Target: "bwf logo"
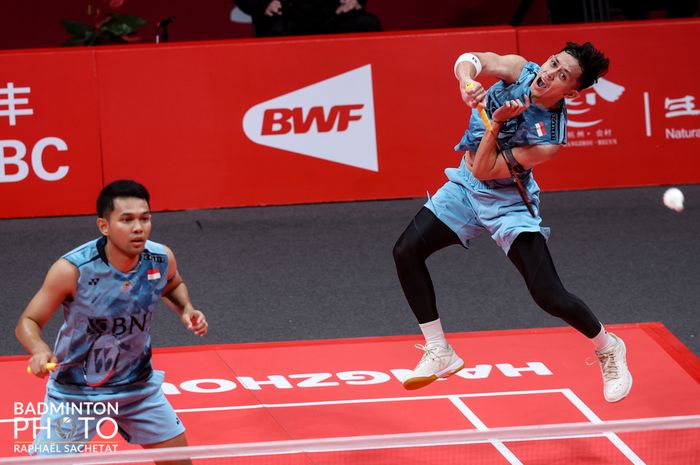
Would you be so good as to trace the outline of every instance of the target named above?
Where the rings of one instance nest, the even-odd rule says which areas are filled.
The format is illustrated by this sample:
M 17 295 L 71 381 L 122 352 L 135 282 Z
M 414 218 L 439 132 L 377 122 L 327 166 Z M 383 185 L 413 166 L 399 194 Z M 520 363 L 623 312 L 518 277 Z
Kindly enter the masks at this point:
M 243 119 L 243 129 L 248 138 L 258 144 L 350 166 L 378 172 L 371 65 L 361 67 L 256 105 L 248 110 Z
M 359 112 L 365 105 L 358 104 L 356 105 L 338 105 L 331 107 L 327 115 L 323 106 L 311 107 L 305 115 L 303 107 L 288 109 L 283 108 L 265 110 L 261 135 L 287 134 L 291 131 L 297 134 L 304 134 L 309 132 L 314 125 L 318 133 L 330 132 L 334 129 L 338 132 L 346 131 L 349 127 L 351 121 L 360 121 L 363 117 Z

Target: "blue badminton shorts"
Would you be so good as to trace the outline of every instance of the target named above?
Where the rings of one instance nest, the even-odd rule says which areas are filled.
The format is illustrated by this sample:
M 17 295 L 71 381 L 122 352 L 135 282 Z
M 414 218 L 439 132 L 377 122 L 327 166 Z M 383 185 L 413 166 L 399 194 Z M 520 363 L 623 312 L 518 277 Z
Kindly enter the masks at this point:
M 473 176 L 467 168 L 463 159 L 458 168 L 449 168 L 445 170 L 448 180 L 426 203 L 425 207 L 430 210 L 457 235 L 465 248 L 469 248 L 469 241 L 487 231 L 506 255 L 514 241 L 521 232 L 539 232 L 548 240 L 551 230 L 540 225 L 539 199 L 540 189 L 531 174 L 524 184 L 536 216 L 530 214 L 516 187 L 510 179 L 483 182 Z
M 48 381 L 45 402 L 46 410 L 42 415 L 39 429 L 32 446 L 32 455 L 55 455 L 82 452 L 102 444 L 115 443 L 117 431 L 128 443 L 143 445 L 159 443 L 173 438 L 183 433 L 185 428 L 161 390 L 164 377 L 163 371 L 154 371 L 148 380 L 119 388 L 102 389 L 98 388 L 85 389 L 72 386 L 59 385 L 52 380 Z M 85 447 L 92 440 L 92 444 Z

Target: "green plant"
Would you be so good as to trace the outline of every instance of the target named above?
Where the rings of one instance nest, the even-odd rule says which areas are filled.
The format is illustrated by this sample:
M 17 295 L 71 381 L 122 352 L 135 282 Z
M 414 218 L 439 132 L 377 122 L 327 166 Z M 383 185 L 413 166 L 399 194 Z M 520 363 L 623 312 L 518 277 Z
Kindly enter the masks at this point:
M 60 20 L 61 24 L 72 37 L 62 45 L 67 46 L 114 44 L 136 42 L 142 38 L 137 34 L 137 30 L 145 25 L 146 21 L 142 18 L 135 16 L 120 15 L 111 11 L 105 11 L 105 7 L 101 8 L 90 2 L 87 8 L 87 15 L 90 21 L 85 22 L 70 20 Z M 125 0 L 103 0 L 97 2 L 114 9 L 119 8 Z

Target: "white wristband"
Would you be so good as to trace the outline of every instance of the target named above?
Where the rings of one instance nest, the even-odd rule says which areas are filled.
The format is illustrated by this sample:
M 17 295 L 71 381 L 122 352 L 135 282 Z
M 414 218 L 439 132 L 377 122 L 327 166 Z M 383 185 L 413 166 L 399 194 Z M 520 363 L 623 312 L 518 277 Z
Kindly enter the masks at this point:
M 480 73 L 482 69 L 482 66 L 479 58 L 471 53 L 464 53 L 458 57 L 456 61 L 454 67 L 454 71 L 455 75 L 459 80 L 459 76 L 457 74 L 457 68 L 459 64 L 465 62 L 469 62 L 475 67 L 476 73 L 472 78 L 476 78 Z

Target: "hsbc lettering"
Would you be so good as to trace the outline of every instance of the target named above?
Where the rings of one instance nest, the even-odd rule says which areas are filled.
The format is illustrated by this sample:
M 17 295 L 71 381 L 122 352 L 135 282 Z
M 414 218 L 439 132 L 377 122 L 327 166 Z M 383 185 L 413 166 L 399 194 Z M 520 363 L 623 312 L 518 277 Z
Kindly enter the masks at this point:
M 30 172 L 30 165 L 37 177 L 45 181 L 57 181 L 65 177 L 69 170 L 69 166 L 61 165 L 52 171 L 48 171 L 44 162 L 45 151 L 50 147 L 59 152 L 67 151 L 68 147 L 65 141 L 57 137 L 44 137 L 32 145 L 30 161 L 24 160 L 27 153 L 27 146 L 22 141 L 13 139 L 5 140 L 0 140 L 0 183 L 20 182 L 28 177 Z M 34 110 L 28 106 L 30 102 L 31 87 L 18 87 L 12 82 L 8 82 L 4 87 L 0 88 L 0 104 L 0 117 L 7 117 L 7 122 L 10 127 L 17 126 L 19 117 L 27 117 L 34 114 Z
M 69 170 L 69 166 L 61 165 L 51 172 L 46 168 L 44 160 L 46 150 L 51 147 L 55 150 L 60 152 L 69 150 L 67 144 L 61 139 L 57 137 L 45 137 L 36 142 L 31 149 L 31 156 L 28 162 L 24 159 L 27 154 L 27 147 L 22 141 L 16 140 L 0 140 L 0 183 L 6 183 L 19 182 L 27 178 L 30 172 L 30 167 L 39 178 L 45 181 L 57 181 L 65 177 Z
M 310 107 L 305 116 L 303 107 L 290 108 L 272 108 L 264 111 L 261 132 L 262 136 L 287 134 L 291 132 L 295 134 L 304 134 L 309 132 L 314 124 L 318 133 L 325 133 L 334 130 L 341 132 L 346 131 L 352 121 L 358 121 L 362 119 L 362 115 L 359 111 L 363 108 L 364 104 L 352 104 L 348 105 L 336 105 L 331 107 L 326 116 L 323 106 Z

